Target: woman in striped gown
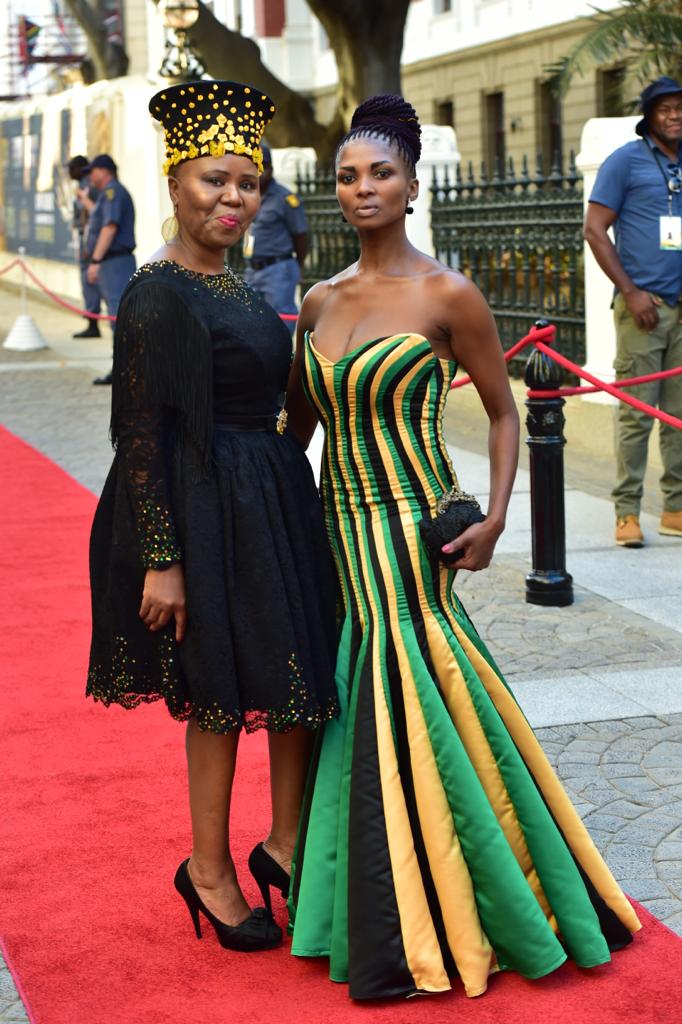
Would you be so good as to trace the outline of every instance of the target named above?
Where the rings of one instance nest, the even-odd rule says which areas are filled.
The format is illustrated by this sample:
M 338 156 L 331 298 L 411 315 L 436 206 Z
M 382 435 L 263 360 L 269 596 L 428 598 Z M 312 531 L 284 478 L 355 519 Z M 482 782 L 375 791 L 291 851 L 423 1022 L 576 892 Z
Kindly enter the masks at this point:
M 405 215 L 418 192 L 419 125 L 414 110 L 399 97 L 374 97 L 359 108 L 337 154 L 337 193 L 343 215 L 358 231 L 362 251 L 357 263 L 308 292 L 303 305 L 288 404 L 293 419 L 309 437 L 319 417 L 326 431 L 321 480 L 326 521 L 343 595 L 337 672 L 342 718 L 325 724 L 317 749 L 293 868 L 289 902 L 294 955 L 329 957 L 331 979 L 349 983 L 350 997 L 363 999 L 448 990 L 457 975 L 469 997 L 484 993 L 490 973 L 512 969 L 532 979 L 550 973 L 569 957 L 585 968 L 603 963 L 639 929 L 637 917 L 605 865 L 554 774 L 514 698 L 453 590 L 454 571 L 430 562 L 417 526 L 457 480 L 441 434 L 444 404 L 458 363 L 471 375 L 490 419 L 490 499 L 485 522 L 473 525 L 443 552 L 464 549 L 458 567 L 476 571 L 488 566 L 503 525 L 518 458 L 518 422 L 495 325 L 485 301 L 472 283 L 414 248 L 405 235 Z

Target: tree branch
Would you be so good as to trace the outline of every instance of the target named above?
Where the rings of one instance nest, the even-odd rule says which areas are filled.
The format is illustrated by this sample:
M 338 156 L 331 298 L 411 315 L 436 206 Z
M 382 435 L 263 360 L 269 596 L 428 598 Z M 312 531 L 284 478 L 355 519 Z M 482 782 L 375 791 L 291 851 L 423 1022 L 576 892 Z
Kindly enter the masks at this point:
M 92 4 L 84 0 L 66 0 L 66 4 L 83 31 L 89 44 L 89 54 L 94 66 L 96 80 L 113 78 L 125 75 L 129 62 L 126 52 L 119 44 L 113 43 L 108 39 L 104 21 L 104 14 L 101 3 L 97 0 Z

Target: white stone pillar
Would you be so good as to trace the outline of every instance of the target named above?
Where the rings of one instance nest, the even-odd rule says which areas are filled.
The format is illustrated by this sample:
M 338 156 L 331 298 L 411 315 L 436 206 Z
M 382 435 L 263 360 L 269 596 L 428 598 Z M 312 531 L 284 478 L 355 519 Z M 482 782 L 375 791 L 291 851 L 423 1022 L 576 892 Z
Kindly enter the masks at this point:
M 420 250 L 430 255 L 434 255 L 431 227 L 431 186 L 434 168 L 439 176 L 447 165 L 450 180 L 454 180 L 454 169 L 461 159 L 454 129 L 449 126 L 425 125 L 422 128 L 422 155 L 417 168 L 417 176 L 419 180 L 419 197 L 413 204 L 414 213 L 407 218 L 407 235 L 411 242 Z
M 287 147 L 271 150 L 274 178 L 281 184 L 293 191 L 297 191 L 296 178 L 299 171 L 309 170 L 312 174 L 315 168 L 316 160 L 315 150 L 311 147 Z
M 611 383 L 614 379 L 613 362 L 615 352 L 615 332 L 611 304 L 614 286 L 598 265 L 589 246 L 585 242 L 584 251 L 585 283 L 586 352 L 586 369 L 599 378 Z M 608 155 L 625 143 L 637 138 L 634 128 L 641 115 L 629 117 L 613 118 L 593 118 L 587 121 L 583 129 L 581 140 L 581 149 L 576 161 L 584 180 L 584 204 L 586 208 L 599 168 Z M 612 403 L 616 400 L 600 392 L 586 398 L 602 402 Z

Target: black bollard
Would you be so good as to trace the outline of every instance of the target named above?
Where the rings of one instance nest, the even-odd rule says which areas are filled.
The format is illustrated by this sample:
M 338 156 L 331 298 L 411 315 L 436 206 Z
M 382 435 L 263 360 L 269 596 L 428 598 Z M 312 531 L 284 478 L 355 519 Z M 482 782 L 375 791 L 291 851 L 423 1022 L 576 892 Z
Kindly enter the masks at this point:
M 528 410 L 526 421 L 528 436 L 526 440 L 529 450 L 531 498 L 532 548 L 532 572 L 526 576 L 526 602 L 547 606 L 565 606 L 573 603 L 572 577 L 566 570 L 564 479 L 563 451 L 565 443 L 563 428 L 565 421 L 563 413 L 564 398 L 527 399 L 525 403 Z M 530 390 L 553 390 L 561 386 L 561 372 L 557 362 L 535 348 L 526 362 L 525 382 Z M 535 326 L 539 328 L 548 326 L 547 320 L 537 320 Z

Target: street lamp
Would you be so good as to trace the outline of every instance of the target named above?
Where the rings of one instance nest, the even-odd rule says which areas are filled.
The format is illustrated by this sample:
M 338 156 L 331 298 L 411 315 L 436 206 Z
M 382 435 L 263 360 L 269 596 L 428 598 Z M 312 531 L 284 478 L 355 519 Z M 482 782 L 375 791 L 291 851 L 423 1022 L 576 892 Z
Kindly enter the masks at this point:
M 159 74 L 165 77 L 178 80 L 198 79 L 204 72 L 204 68 L 192 49 L 187 39 L 187 32 L 196 22 L 199 16 L 199 0 L 161 0 L 158 6 L 165 27 L 168 31 L 166 42 L 166 50 Z

